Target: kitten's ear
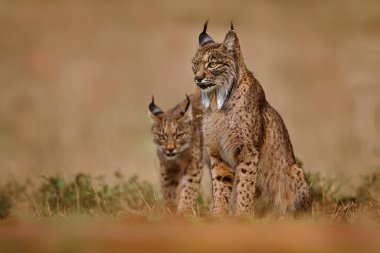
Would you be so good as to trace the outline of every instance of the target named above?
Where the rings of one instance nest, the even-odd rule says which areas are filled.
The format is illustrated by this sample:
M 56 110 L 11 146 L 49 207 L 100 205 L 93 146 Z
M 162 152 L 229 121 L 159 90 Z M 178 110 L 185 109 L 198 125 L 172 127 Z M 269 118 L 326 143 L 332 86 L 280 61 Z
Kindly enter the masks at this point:
M 230 29 L 226 35 L 224 40 L 223 43 L 223 44 L 227 51 L 236 51 L 240 49 L 240 47 L 239 40 L 234 30 L 234 27 L 232 22 L 231 21 L 231 25 Z
M 181 115 L 180 119 L 181 121 L 185 121 L 188 122 L 192 120 L 192 109 L 191 102 L 189 96 L 186 95 L 186 105 L 184 109 L 182 110 L 180 115 Z
M 215 43 L 213 39 L 206 33 L 207 29 L 208 21 L 206 21 L 204 25 L 204 29 L 203 30 L 201 34 L 200 32 L 199 39 L 199 44 L 201 47 L 209 43 Z
M 157 105 L 156 106 L 154 102 L 154 98 L 152 95 L 152 100 L 150 104 L 149 105 L 149 114 L 150 118 L 156 121 L 162 120 L 161 119 L 160 115 L 164 113 L 163 112 Z

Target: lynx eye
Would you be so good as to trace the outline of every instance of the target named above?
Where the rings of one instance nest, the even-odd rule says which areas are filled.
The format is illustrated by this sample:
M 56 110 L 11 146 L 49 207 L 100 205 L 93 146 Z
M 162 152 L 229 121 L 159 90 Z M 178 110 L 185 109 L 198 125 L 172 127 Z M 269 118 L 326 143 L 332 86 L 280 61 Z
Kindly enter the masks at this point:
M 178 138 L 178 139 L 183 137 L 184 135 L 185 134 L 181 132 L 176 134 L 176 138 Z
M 166 136 L 162 134 L 156 134 L 156 136 L 159 140 L 164 141 L 162 140 L 166 140 Z
M 210 62 L 207 66 L 207 68 L 211 69 L 215 69 L 215 68 L 219 67 L 219 63 L 215 62 Z

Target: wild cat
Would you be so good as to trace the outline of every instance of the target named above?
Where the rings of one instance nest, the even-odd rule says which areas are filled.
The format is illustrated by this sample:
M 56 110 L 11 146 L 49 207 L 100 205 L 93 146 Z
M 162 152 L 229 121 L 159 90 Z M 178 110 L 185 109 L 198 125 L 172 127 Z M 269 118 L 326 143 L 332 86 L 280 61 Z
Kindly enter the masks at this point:
M 188 97 L 188 95 L 185 100 L 166 112 L 163 112 L 154 102 L 153 97 L 149 107 L 149 112 L 150 116 L 153 120 L 153 124 L 151 129 L 157 149 L 157 153 L 160 163 L 160 177 L 165 207 L 172 212 L 183 213 L 191 213 L 195 211 L 196 198 L 199 190 L 202 174 L 203 158 L 201 128 L 201 122 L 203 113 L 200 101 L 200 93 Z
M 199 36 L 199 47 L 192 61 L 195 82 L 201 91 L 202 103 L 205 108 L 202 126 L 205 145 L 211 158 L 211 167 L 213 194 L 213 204 L 212 211 L 214 215 L 220 216 L 233 211 L 236 215 L 255 214 L 259 216 L 270 213 L 275 216 L 283 216 L 291 212 L 311 209 L 312 197 L 302 169 L 296 165 L 295 157 L 287 129 L 280 115 L 266 100 L 264 92 L 259 82 L 245 66 L 238 37 L 232 24 L 222 43 L 217 43 L 206 33 L 207 27 L 206 21 L 203 32 Z

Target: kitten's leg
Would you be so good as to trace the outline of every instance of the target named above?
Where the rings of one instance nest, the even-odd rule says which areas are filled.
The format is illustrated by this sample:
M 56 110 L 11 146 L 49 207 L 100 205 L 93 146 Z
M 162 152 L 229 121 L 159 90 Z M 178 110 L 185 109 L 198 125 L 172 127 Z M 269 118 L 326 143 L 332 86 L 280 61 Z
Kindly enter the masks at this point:
M 238 164 L 236 170 L 235 184 L 236 186 L 236 200 L 235 215 L 242 215 L 253 214 L 254 210 L 254 197 L 256 188 L 257 174 L 257 166 L 259 157 L 258 152 L 254 149 L 253 145 L 243 145 L 238 157 Z
M 176 193 L 179 182 L 180 172 L 179 170 L 172 170 L 168 169 L 163 166 L 161 166 L 160 171 L 160 178 L 163 197 L 164 206 L 166 210 L 172 213 L 175 213 L 177 209 L 177 205 L 176 202 L 177 198 L 177 194 Z
M 232 169 L 224 162 L 218 158 L 211 156 L 211 166 L 212 186 L 213 192 L 212 194 L 213 198 L 212 215 L 219 217 L 227 215 L 229 212 L 229 203 L 232 191 L 233 175 Z
M 195 214 L 196 199 L 198 195 L 201 180 L 203 172 L 202 163 L 195 161 L 193 161 L 190 165 L 185 171 L 178 188 L 179 193 L 178 196 L 178 208 L 177 212 L 181 214 L 190 213 Z

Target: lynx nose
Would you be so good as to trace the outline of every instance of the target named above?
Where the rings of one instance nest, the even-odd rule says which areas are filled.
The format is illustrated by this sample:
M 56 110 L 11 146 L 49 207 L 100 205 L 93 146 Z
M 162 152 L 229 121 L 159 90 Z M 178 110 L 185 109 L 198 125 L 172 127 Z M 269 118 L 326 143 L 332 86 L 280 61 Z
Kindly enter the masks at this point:
M 168 153 L 173 153 L 174 149 L 175 148 L 167 148 Z
M 200 76 L 195 76 L 195 78 L 194 79 L 196 84 L 200 84 L 204 78 Z
M 166 156 L 169 157 L 173 158 L 174 156 L 175 158 L 176 154 L 174 151 L 176 149 L 172 148 L 167 148 L 166 152 Z

